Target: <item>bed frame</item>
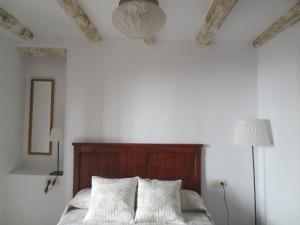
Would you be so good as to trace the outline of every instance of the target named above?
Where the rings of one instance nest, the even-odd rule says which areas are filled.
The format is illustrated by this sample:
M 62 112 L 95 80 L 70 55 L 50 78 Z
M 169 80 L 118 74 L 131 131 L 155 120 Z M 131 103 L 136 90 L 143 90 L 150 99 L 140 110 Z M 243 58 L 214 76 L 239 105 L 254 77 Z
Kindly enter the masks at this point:
M 82 189 L 91 187 L 91 176 L 99 176 L 107 178 L 122 178 L 138 176 L 145 178 L 168 180 L 182 179 L 183 183 L 183 188 L 193 190 L 199 193 L 201 192 L 201 150 L 204 145 L 184 144 L 147 144 L 95 143 L 73 143 L 74 149 L 74 164 L 73 195 Z

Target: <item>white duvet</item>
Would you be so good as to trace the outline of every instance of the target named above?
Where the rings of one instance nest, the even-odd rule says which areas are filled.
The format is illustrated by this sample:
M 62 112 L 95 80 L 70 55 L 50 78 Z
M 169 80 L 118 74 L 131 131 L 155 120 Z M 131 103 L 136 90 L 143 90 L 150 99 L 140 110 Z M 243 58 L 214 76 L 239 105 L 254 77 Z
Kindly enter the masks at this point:
M 100 224 L 87 224 L 82 222 L 88 210 L 86 209 L 79 209 L 69 206 L 68 206 L 62 216 L 58 224 L 59 225 L 131 225 L 133 224 L 124 224 L 112 222 L 103 222 Z M 189 225 L 214 225 L 213 221 L 210 218 L 210 217 L 203 212 L 183 212 L 184 219 L 186 224 Z M 146 223 L 135 223 L 134 225 L 163 225 L 160 223 L 153 222 L 150 222 Z

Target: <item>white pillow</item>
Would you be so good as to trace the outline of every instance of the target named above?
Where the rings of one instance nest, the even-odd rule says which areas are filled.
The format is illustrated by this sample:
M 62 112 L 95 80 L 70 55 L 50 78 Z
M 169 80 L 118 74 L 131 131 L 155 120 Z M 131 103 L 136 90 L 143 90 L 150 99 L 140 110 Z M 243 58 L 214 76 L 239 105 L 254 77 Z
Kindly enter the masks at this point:
M 207 209 L 205 206 L 204 201 L 200 195 L 196 192 L 191 190 L 182 190 L 180 191 L 181 197 L 181 207 L 182 211 L 202 211 L 206 213 L 207 213 Z
M 91 189 L 84 189 L 80 191 L 75 195 L 75 197 L 69 202 L 69 206 L 74 207 L 80 209 L 88 209 L 90 204 L 91 198 Z
M 207 209 L 204 202 L 203 198 L 196 192 L 195 191 L 182 189 L 180 192 L 181 200 L 181 210 L 184 211 L 202 211 L 207 212 Z M 91 189 L 84 189 L 80 191 L 76 194 L 76 195 L 69 203 L 70 206 L 81 209 L 88 209 L 90 204 L 91 196 Z
M 181 210 L 180 196 L 180 192 L 182 180 L 174 181 L 145 180 L 140 178 L 138 180 L 138 188 L 137 207 L 135 219 L 135 222 L 151 222 L 174 223 L 184 223 L 183 216 Z
M 108 179 L 97 177 L 92 177 L 92 185 L 91 200 L 88 212 L 83 221 L 84 223 L 93 224 L 98 224 L 102 222 L 111 222 L 134 223 L 134 210 L 136 190 L 137 182 L 137 178 L 113 179 Z

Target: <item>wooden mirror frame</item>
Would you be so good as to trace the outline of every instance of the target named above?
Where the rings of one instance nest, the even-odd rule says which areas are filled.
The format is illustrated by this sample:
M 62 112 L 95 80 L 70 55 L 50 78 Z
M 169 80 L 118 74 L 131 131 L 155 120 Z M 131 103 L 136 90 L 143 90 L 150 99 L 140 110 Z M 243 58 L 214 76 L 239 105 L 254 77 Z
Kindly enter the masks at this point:
M 34 83 L 37 82 L 51 82 L 51 103 L 50 122 L 50 129 L 49 134 L 50 136 L 50 132 L 53 127 L 53 121 L 54 101 L 54 93 L 55 83 L 54 79 L 31 79 L 30 94 L 30 104 L 29 121 L 29 125 L 28 144 L 28 154 L 31 155 L 51 155 L 52 153 L 52 144 L 53 143 L 49 142 L 49 152 L 32 152 L 32 131 L 33 113 L 34 93 Z

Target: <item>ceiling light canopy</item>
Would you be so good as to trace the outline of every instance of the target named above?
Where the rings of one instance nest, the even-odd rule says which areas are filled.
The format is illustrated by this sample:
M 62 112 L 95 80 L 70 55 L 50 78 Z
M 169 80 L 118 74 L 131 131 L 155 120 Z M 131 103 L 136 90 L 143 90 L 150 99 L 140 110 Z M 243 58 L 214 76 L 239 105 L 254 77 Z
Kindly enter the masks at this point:
M 113 12 L 112 17 L 112 21 L 115 27 L 127 36 L 131 38 L 138 39 L 145 39 L 149 38 L 162 29 L 165 24 L 166 20 L 166 16 L 163 10 L 160 8 L 157 0 L 121 0 L 118 8 Z

